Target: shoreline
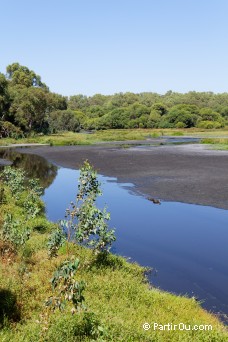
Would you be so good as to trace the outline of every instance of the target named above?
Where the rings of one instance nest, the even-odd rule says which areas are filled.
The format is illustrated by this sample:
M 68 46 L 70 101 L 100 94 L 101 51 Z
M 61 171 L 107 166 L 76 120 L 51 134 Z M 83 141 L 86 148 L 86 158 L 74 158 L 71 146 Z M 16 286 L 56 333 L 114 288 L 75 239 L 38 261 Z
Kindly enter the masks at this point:
M 33 148 L 17 148 L 17 152 L 39 155 L 54 164 L 63 167 L 74 169 L 78 169 L 85 159 L 89 160 L 100 174 L 111 177 L 116 177 L 118 183 L 133 183 L 134 187 L 133 191 L 142 195 L 159 199 L 162 201 L 171 201 L 211 206 L 228 210 L 228 151 L 218 151 L 206 149 L 205 145 L 196 144 L 178 145 L 148 146 L 131 146 L 124 149 L 125 141 L 123 144 L 113 145 L 100 144 L 85 146 L 41 146 Z

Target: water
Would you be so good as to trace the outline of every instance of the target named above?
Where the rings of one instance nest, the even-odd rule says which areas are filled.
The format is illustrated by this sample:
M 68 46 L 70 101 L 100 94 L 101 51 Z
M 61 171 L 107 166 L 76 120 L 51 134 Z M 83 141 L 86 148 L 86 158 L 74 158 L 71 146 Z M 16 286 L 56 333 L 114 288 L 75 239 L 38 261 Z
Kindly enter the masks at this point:
M 154 286 L 178 294 L 185 294 L 196 297 L 203 302 L 202 306 L 209 310 L 228 314 L 228 250 L 227 246 L 228 238 L 228 211 L 210 207 L 171 202 L 164 202 L 160 205 L 156 205 L 145 198 L 134 193 L 134 187 L 130 184 L 118 184 L 115 178 L 99 177 L 104 195 L 98 199 L 98 206 L 103 207 L 106 203 L 111 214 L 110 227 L 116 227 L 117 240 L 114 245 L 113 252 L 128 257 L 142 265 L 151 267 L 152 271 L 148 278 Z M 14 166 L 25 168 L 31 177 L 41 177 L 41 182 L 45 189 L 43 199 L 46 204 L 47 215 L 50 220 L 55 221 L 64 218 L 65 210 L 69 205 L 70 201 L 75 199 L 77 188 L 79 171 L 63 168 L 58 168 L 40 157 L 33 155 L 19 153 L 15 151 L 5 150 L 0 153 L 0 158 L 6 158 L 12 161 Z
M 13 149 L 9 148 L 4 149 L 0 149 L 0 158 L 4 159 L 9 165 L 8 161 L 11 161 L 13 166 L 17 168 L 21 168 L 25 170 L 28 176 L 32 178 L 39 178 L 41 184 L 44 189 L 51 185 L 57 174 L 57 166 L 50 163 L 43 158 L 39 156 L 30 154 L 23 154 Z M 1 170 L 1 164 L 0 167 Z
M 128 257 L 142 265 L 153 268 L 149 278 L 153 285 L 162 289 L 179 294 L 185 294 L 196 297 L 200 300 L 204 300 L 203 307 L 216 312 L 228 313 L 228 269 L 227 265 L 228 255 L 227 245 L 228 237 L 228 211 L 210 207 L 171 202 L 164 202 L 160 205 L 155 205 L 144 197 L 136 196 L 129 188 L 129 184 L 119 184 L 107 177 L 98 176 L 102 184 L 103 196 L 97 201 L 100 207 L 107 205 L 111 215 L 110 227 L 116 227 L 117 240 L 114 245 L 113 252 Z M 60 168 L 54 182 L 45 192 L 43 199 L 46 203 L 47 215 L 50 220 L 55 221 L 63 218 L 70 201 L 75 199 L 79 171 L 64 168 Z

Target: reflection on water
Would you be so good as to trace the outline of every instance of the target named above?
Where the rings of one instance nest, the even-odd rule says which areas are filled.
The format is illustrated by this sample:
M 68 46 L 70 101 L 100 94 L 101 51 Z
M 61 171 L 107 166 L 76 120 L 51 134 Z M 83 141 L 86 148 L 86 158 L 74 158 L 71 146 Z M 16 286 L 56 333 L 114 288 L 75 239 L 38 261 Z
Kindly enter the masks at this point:
M 113 252 L 129 257 L 142 265 L 154 268 L 150 277 L 152 284 L 166 290 L 180 294 L 187 294 L 191 296 L 195 296 L 204 301 L 203 306 L 208 309 L 216 312 L 220 311 L 228 313 L 228 269 L 227 265 L 228 255 L 227 245 L 228 237 L 227 223 L 228 219 L 228 211 L 210 207 L 171 202 L 164 202 L 160 205 L 155 205 L 143 197 L 137 196 L 128 191 L 129 184 L 121 186 L 109 178 L 100 176 L 104 195 L 98 199 L 98 206 L 108 205 L 108 209 L 111 213 L 110 227 L 116 227 L 117 240 L 114 246 Z M 46 190 L 43 198 L 45 202 L 49 219 L 56 221 L 63 218 L 70 201 L 75 199 L 79 171 L 61 168 L 53 184 Z
M 20 153 L 12 149 L 7 148 L 3 149 L 0 149 L 0 158 L 5 159 L 12 161 L 12 166 L 24 169 L 29 177 L 34 178 L 40 178 L 40 184 L 44 189 L 50 186 L 54 180 L 57 174 L 57 167 L 54 165 L 48 162 L 43 158 L 37 155 L 25 154 Z
M 181 144 L 198 143 L 200 140 L 200 138 L 190 137 L 186 137 L 176 136 L 172 137 L 168 136 L 164 136 L 160 139 L 164 140 L 164 143 L 167 144 Z

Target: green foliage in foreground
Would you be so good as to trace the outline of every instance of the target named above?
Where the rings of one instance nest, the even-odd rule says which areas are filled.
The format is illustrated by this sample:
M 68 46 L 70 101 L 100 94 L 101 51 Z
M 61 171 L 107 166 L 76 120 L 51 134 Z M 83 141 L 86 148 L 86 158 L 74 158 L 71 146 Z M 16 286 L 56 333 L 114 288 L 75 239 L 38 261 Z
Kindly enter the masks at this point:
M 72 261 L 67 260 L 62 263 L 56 270 L 52 279 L 51 278 L 52 289 L 55 290 L 58 286 L 58 293 L 57 297 L 50 296 L 46 302 L 46 306 L 53 306 L 54 310 L 58 308 L 60 311 L 64 311 L 67 301 L 68 301 L 73 303 L 74 307 L 71 311 L 73 314 L 80 306 L 84 307 L 83 302 L 85 299 L 82 293 L 85 288 L 85 282 L 83 281 L 78 282 L 74 278 L 75 273 L 78 269 L 79 263 L 79 259 L 76 259 Z
M 50 230 L 55 230 L 56 226 L 47 222 L 41 210 L 34 218 L 26 219 L 31 232 L 30 238 L 24 242 L 22 246 L 15 250 L 11 246 L 10 242 L 0 238 L 0 342 L 38 342 L 45 341 L 49 342 L 102 341 L 140 341 L 144 342 L 155 341 L 225 341 L 228 337 L 225 327 L 212 315 L 203 310 L 195 300 L 173 295 L 159 290 L 149 286 L 144 277 L 145 269 L 135 264 L 128 263 L 124 258 L 106 253 L 95 254 L 92 250 L 70 242 L 64 242 L 59 249 L 56 257 L 50 259 L 47 248 L 47 242 L 50 235 Z M 11 214 L 15 220 L 19 219 L 26 220 L 25 208 L 23 204 L 23 198 L 16 199 L 9 187 L 1 182 L 1 186 L 5 189 L 0 214 L 0 228 L 2 232 L 5 214 Z M 160 324 L 177 324 L 181 322 L 188 325 L 212 325 L 212 330 L 168 331 L 150 329 L 146 332 L 142 326 L 146 322 L 152 325 L 154 321 Z M 48 298 L 54 297 L 50 279 L 58 297 L 66 294 L 65 309 L 64 313 L 60 310 L 53 311 L 44 305 Z M 72 285 L 76 304 L 80 304 L 84 298 L 87 309 L 72 311 Z M 80 283 L 82 286 L 84 281 L 86 285 L 83 291 L 83 298 L 77 297 L 82 293 L 77 291 Z M 70 256 L 75 262 L 66 263 Z M 25 189 L 23 193 L 25 199 L 27 194 Z M 80 265 L 77 260 L 80 259 Z
M 25 172 L 19 169 L 14 169 L 10 167 L 6 167 L 1 174 L 0 177 L 3 183 L 4 194 L 5 192 L 4 185 L 8 187 L 11 195 L 15 198 L 15 203 L 20 209 L 20 215 L 16 215 L 14 211 L 5 213 L 3 219 L 4 220 L 1 232 L 1 238 L 6 241 L 16 250 L 24 246 L 26 242 L 30 237 L 31 229 L 29 225 L 29 221 L 37 217 L 39 213 L 43 213 L 44 209 L 43 204 L 40 200 L 39 196 L 40 196 L 42 192 L 42 188 L 40 187 L 37 179 L 30 179 L 26 178 Z
M 96 206 L 96 198 L 102 194 L 100 188 L 100 184 L 97 179 L 97 173 L 89 163 L 86 160 L 80 169 L 79 185 L 75 203 L 71 201 L 71 209 L 66 209 L 66 220 L 61 220 L 61 225 L 63 229 L 66 228 L 68 232 L 67 234 L 71 239 L 75 239 L 76 242 L 92 247 L 95 252 L 108 252 L 112 244 L 115 240 L 114 229 L 108 229 L 108 222 L 110 219 L 110 215 L 104 207 L 103 211 Z

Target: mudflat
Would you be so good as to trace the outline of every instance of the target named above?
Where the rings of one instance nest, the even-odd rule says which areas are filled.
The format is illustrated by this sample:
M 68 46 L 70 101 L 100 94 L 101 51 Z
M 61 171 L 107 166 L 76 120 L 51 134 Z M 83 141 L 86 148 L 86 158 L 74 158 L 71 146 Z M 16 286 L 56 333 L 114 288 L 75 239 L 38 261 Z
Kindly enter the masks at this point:
M 62 146 L 58 147 L 50 146 L 45 146 L 33 148 L 19 149 L 19 152 L 35 154 L 42 156 L 51 162 L 63 167 L 78 169 L 84 160 L 88 159 L 94 166 L 100 174 L 107 176 L 116 177 L 118 182 L 134 183 L 136 191 L 153 198 L 168 201 L 173 201 L 191 203 L 212 206 L 225 209 L 228 209 L 228 151 L 218 151 L 210 150 L 204 145 L 196 144 L 157 146 L 132 146 L 125 148 L 127 141 L 124 145 L 118 144 L 99 144 L 91 146 Z

